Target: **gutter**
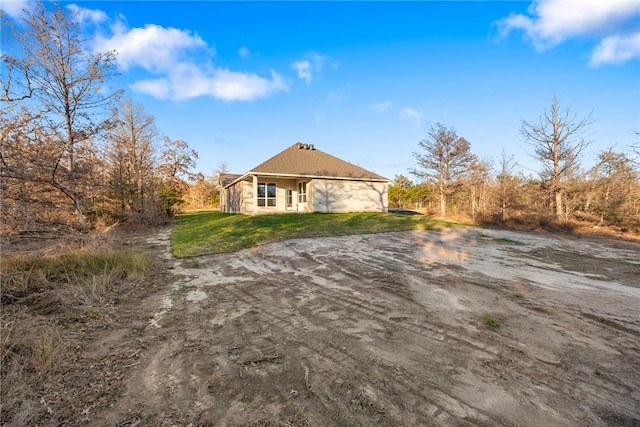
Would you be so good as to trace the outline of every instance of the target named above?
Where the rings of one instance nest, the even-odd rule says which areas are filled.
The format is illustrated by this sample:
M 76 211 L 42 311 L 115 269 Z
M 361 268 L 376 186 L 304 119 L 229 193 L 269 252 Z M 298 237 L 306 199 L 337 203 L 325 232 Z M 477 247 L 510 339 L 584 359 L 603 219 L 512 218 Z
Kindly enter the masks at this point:
M 253 171 L 249 171 L 241 176 L 235 180 L 224 186 L 225 189 L 253 175 L 274 177 L 293 178 L 327 179 L 344 180 L 356 181 L 371 182 L 386 182 L 390 184 L 391 180 L 384 178 L 379 178 L 373 179 L 367 178 L 345 177 L 332 176 L 310 175 L 289 174 L 277 173 L 262 173 Z

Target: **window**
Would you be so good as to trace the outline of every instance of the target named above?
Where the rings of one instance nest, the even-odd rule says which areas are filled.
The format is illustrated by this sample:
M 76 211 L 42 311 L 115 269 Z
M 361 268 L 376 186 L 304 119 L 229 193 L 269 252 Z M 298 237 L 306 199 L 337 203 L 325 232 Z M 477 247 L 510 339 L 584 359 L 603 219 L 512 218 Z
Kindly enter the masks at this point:
M 276 183 L 258 183 L 257 196 L 257 205 L 260 207 L 276 207 Z
M 293 206 L 293 190 L 291 189 L 287 189 L 286 194 L 286 204 L 288 208 Z
M 306 203 L 307 201 L 307 182 L 301 182 L 299 183 L 298 184 L 298 202 L 301 203 Z

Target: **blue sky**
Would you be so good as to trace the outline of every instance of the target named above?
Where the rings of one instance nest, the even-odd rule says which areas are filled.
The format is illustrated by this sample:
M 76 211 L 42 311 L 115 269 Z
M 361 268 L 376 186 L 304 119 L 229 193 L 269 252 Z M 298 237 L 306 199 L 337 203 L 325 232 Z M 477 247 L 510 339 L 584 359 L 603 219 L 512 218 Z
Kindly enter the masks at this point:
M 62 2 L 63 6 L 74 12 L 93 39 L 92 50 L 118 50 L 121 75 L 113 83 L 155 117 L 160 134 L 187 141 L 199 154 L 198 170 L 209 175 L 222 161 L 227 163 L 231 172 L 242 173 L 298 141 L 312 143 L 322 150 L 390 178 L 398 174 L 408 175 L 415 161 L 412 155 L 432 124 L 442 122 L 470 141 L 473 153 L 496 162 L 504 149 L 532 174 L 539 167 L 527 154 L 530 149 L 519 134 L 521 120 L 536 121 L 557 95 L 561 105 L 582 118 L 591 114 L 595 121 L 588 129 L 592 144 L 584 158 L 588 165 L 598 152 L 611 146 L 628 151 L 640 138 L 632 132 L 640 130 L 640 4 L 636 1 L 599 0 L 565 1 L 552 0 L 543 2 L 434 2 L 252 2 L 90 1 Z M 12 18 L 30 2 L 10 0 L 1 5 Z

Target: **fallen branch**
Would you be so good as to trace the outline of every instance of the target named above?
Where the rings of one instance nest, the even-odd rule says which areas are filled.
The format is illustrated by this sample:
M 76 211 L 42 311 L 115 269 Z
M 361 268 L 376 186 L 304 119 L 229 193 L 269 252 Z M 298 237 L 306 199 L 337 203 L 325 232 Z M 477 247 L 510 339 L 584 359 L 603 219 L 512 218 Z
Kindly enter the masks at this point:
M 129 368 L 140 364 L 140 362 L 138 361 L 136 362 L 121 366 L 123 367 L 121 368 Z
M 304 376 L 305 386 L 307 390 L 310 390 L 309 375 L 310 372 L 308 367 L 307 367 L 303 365 L 304 371 Z
M 559 366 L 563 363 L 562 362 L 561 360 L 556 360 L 558 361 L 544 359 L 540 357 L 535 357 L 537 360 L 543 363 L 554 366 Z

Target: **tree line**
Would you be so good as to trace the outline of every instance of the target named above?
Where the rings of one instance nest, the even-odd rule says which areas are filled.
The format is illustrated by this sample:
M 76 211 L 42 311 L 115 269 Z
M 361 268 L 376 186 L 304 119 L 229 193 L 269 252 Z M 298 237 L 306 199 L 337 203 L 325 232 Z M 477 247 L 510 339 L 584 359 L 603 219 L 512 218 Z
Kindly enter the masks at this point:
M 632 156 L 613 147 L 598 153 L 593 166 L 584 169 L 581 157 L 591 141 L 586 138 L 588 127 L 592 122 L 591 117 L 579 119 L 567 109 L 561 109 L 555 96 L 550 106 L 536 121 L 522 121 L 520 132 L 540 166 L 541 171 L 537 176 L 525 175 L 512 156 L 505 153 L 495 162 L 481 159 L 471 151 L 471 144 L 451 127 L 438 123 L 431 127 L 425 139 L 419 142 L 419 150 L 413 153 L 416 164 L 409 172 L 418 179 L 415 183 L 403 175 L 397 175 L 389 189 L 390 208 L 409 209 L 424 209 L 429 213 L 443 217 L 452 214 L 468 215 L 478 222 L 504 223 L 518 221 L 533 222 L 581 220 L 604 225 L 620 225 L 625 231 L 630 225 L 640 232 L 640 167 L 638 146 L 631 146 Z
M 25 13 L 24 22 L 10 21 L 2 14 L 3 47 L 2 54 L 2 111 L 0 117 L 0 187 L 2 219 L 2 234 L 39 232 L 67 224 L 84 230 L 102 220 L 111 223 L 122 221 L 149 224 L 164 222 L 171 217 L 188 189 L 197 154 L 184 140 L 158 136 L 154 117 L 146 113 L 143 106 L 132 102 L 122 90 L 112 89 L 111 83 L 117 72 L 116 52 L 92 52 L 78 22 L 58 5 L 46 5 L 41 1 L 33 11 Z
M 35 233 L 65 225 L 85 229 L 98 223 L 130 222 L 140 224 L 160 224 L 184 207 L 198 209 L 216 206 L 219 200 L 218 176 L 227 171 L 224 162 L 211 177 L 193 173 L 197 153 L 183 140 L 160 136 L 153 117 L 119 90 L 112 88 L 111 83 L 118 72 L 115 52 L 92 52 L 78 22 L 58 5 L 40 2 L 21 22 L 9 21 L 2 13 L 2 85 L 0 121 L 0 205 L 2 234 Z M 579 219 L 605 224 L 640 221 L 639 146 L 631 147 L 634 157 L 613 148 L 598 153 L 593 167 L 582 168 L 582 156 L 590 141 L 585 136 L 592 117 L 580 119 L 568 110 L 562 110 L 556 98 L 535 122 L 523 121 L 520 129 L 542 171 L 536 176 L 526 176 L 511 156 L 505 153 L 494 162 L 480 158 L 471 151 L 471 143 L 452 128 L 439 123 L 430 128 L 414 154 L 416 165 L 409 171 L 416 183 L 403 175 L 396 176 L 388 191 L 391 208 L 423 209 L 435 215 L 465 214 L 477 221 L 506 222 L 521 219 Z

